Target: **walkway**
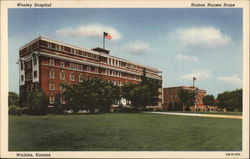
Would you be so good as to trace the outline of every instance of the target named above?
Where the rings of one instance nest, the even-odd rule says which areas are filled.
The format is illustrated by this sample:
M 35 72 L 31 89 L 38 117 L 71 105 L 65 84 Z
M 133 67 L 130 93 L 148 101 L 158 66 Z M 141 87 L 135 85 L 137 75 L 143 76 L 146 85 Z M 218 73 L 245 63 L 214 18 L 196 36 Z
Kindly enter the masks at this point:
M 194 116 L 203 117 L 207 117 L 222 118 L 237 119 L 242 119 L 242 116 L 238 115 L 240 116 L 236 115 L 225 115 L 209 114 L 203 114 L 187 113 L 182 113 L 166 112 L 143 112 L 146 113 L 161 114 L 173 115 L 188 116 Z

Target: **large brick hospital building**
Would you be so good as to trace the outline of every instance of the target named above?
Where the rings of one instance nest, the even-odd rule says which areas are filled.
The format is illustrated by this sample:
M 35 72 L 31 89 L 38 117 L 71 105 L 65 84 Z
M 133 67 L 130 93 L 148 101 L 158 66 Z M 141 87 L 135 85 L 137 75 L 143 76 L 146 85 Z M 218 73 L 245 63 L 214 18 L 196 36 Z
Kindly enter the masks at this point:
M 43 91 L 49 100 L 49 104 L 53 107 L 56 93 L 61 93 L 65 90 L 60 85 L 64 83 L 70 84 L 74 84 L 78 83 L 87 76 L 92 77 L 97 76 L 104 80 L 112 82 L 116 85 L 122 87 L 126 82 L 139 83 L 144 69 L 146 72 L 146 77 L 159 80 L 162 82 L 162 72 L 156 68 L 143 65 L 110 55 L 110 51 L 100 48 L 89 49 L 78 47 L 72 45 L 42 37 L 39 37 L 23 46 L 19 50 L 19 69 L 20 87 L 25 87 L 27 93 L 34 90 L 39 86 Z M 157 105 L 161 107 L 162 99 L 162 89 L 159 89 L 159 93 Z M 61 103 L 65 103 L 65 99 L 61 98 Z

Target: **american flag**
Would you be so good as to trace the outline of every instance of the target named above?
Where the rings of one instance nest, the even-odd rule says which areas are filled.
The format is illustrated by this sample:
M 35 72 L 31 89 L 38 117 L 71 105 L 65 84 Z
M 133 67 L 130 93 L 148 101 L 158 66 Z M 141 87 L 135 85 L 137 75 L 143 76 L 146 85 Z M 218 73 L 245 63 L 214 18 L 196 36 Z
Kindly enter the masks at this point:
M 106 39 L 111 40 L 112 37 L 111 36 L 109 33 L 104 32 L 104 36 Z

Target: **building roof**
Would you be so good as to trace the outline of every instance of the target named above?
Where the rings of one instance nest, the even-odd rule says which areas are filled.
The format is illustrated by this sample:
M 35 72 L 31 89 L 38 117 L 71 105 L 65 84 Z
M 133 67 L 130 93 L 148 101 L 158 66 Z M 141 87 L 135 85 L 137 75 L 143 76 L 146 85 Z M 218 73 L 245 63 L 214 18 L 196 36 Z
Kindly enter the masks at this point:
M 188 89 L 192 89 L 196 88 L 201 91 L 207 91 L 203 89 L 199 89 L 198 87 L 188 86 L 176 86 L 172 87 L 166 87 L 162 89 L 172 89 L 177 88 Z

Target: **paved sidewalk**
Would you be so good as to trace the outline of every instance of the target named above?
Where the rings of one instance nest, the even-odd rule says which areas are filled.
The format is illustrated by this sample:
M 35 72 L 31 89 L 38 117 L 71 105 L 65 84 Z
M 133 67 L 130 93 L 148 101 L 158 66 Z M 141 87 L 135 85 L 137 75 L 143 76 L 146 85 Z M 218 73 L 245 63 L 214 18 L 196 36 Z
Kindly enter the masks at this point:
M 225 115 L 209 114 L 203 114 L 187 113 L 181 113 L 165 112 L 143 112 L 146 113 L 161 114 L 174 115 L 187 116 L 191 116 L 206 117 L 210 117 L 219 118 L 223 118 L 238 119 L 242 119 L 242 116 L 232 115 Z

